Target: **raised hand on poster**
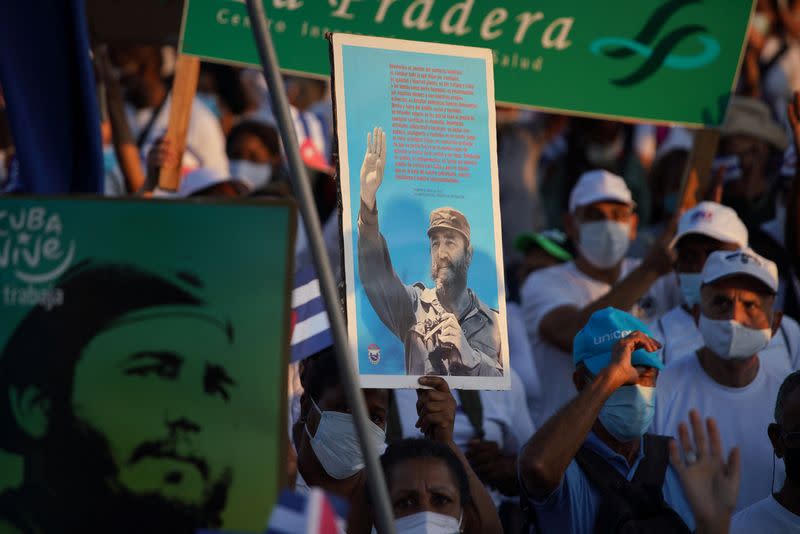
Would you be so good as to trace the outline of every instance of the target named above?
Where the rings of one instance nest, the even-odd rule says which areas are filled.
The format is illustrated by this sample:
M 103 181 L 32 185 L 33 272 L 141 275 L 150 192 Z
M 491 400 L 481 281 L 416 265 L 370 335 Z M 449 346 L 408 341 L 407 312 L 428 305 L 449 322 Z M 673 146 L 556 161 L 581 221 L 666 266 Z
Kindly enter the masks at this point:
M 379 127 L 375 127 L 372 133 L 368 133 L 367 140 L 367 148 L 361 170 L 360 176 L 361 198 L 364 203 L 370 210 L 374 209 L 376 200 L 376 193 L 382 182 L 386 159 L 386 136 L 384 131 Z

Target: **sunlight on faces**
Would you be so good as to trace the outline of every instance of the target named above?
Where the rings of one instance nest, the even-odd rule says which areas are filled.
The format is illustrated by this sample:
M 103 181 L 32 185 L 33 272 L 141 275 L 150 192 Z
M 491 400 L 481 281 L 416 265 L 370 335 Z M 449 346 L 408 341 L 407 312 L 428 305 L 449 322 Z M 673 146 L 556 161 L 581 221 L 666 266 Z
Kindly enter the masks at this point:
M 433 512 L 457 518 L 461 518 L 462 508 L 458 486 L 446 464 L 442 459 L 425 457 L 410 459 L 394 466 L 388 474 L 387 479 L 389 493 L 395 517 L 399 518 L 421 512 Z
M 773 307 L 775 299 L 774 295 L 769 294 L 763 284 L 748 276 L 732 276 L 701 287 L 701 311 L 707 318 L 715 320 L 734 320 L 746 327 L 754 329 L 765 329 L 773 327 L 774 314 Z
M 154 315 L 152 308 L 148 314 L 131 314 L 97 336 L 87 345 L 76 367 L 72 394 L 73 412 L 77 418 L 105 435 L 109 443 L 111 456 L 118 469 L 118 482 L 132 492 L 142 494 L 155 492 L 191 504 L 201 503 L 208 489 L 230 467 L 231 459 L 224 456 L 225 446 L 212 440 L 220 434 L 218 427 L 231 425 L 227 402 L 236 394 L 236 380 L 227 369 L 234 357 L 224 326 L 198 314 Z
M 437 288 L 441 286 L 448 286 L 458 281 L 466 281 L 467 272 L 472 256 L 472 250 L 464 236 L 459 232 L 443 228 L 433 230 L 430 235 L 431 265 L 431 277 L 436 282 Z

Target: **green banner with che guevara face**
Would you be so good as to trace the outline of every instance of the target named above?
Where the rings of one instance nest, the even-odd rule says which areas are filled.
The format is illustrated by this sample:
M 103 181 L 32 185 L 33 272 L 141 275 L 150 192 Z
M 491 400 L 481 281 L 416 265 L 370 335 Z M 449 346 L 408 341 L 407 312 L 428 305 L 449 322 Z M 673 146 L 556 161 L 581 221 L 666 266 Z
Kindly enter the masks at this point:
M 220 528 L 245 532 L 262 532 L 285 474 L 286 378 L 294 207 L 284 203 L 61 199 L 0 197 L 0 532 L 89 533 L 195 532 L 197 528 Z

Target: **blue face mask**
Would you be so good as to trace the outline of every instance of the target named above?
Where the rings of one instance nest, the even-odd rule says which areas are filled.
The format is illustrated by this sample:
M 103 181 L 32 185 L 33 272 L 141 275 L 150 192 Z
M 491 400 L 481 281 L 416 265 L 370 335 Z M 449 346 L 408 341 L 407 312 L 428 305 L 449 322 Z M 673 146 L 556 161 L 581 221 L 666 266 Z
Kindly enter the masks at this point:
M 640 438 L 650 426 L 654 416 L 655 406 L 655 387 L 637 385 L 620 386 L 608 399 L 599 413 L 599 419 L 603 426 L 613 437 L 622 442 L 627 442 Z

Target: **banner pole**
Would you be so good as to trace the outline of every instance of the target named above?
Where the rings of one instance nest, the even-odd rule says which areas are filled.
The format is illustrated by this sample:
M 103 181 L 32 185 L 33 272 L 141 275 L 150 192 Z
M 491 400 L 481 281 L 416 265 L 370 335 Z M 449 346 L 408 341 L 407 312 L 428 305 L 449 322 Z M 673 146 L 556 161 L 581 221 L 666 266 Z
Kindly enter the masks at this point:
M 695 131 L 694 135 L 693 144 L 688 157 L 679 192 L 679 199 L 678 208 L 681 213 L 695 206 L 699 200 L 706 196 L 711 183 L 711 169 L 714 156 L 719 142 L 720 134 L 718 129 L 703 128 Z
M 348 404 L 351 410 L 365 461 L 368 488 L 378 531 L 384 534 L 394 534 L 392 509 L 377 451 L 371 446 L 366 404 L 362 395 L 356 370 L 349 355 L 349 348 L 344 317 L 340 308 L 337 288 L 325 247 L 320 223 L 314 202 L 309 180 L 301 156 L 277 58 L 261 0 L 246 0 L 251 26 L 267 83 L 273 112 L 278 124 L 289 165 L 292 184 L 304 222 L 332 330 L 341 379 Z

